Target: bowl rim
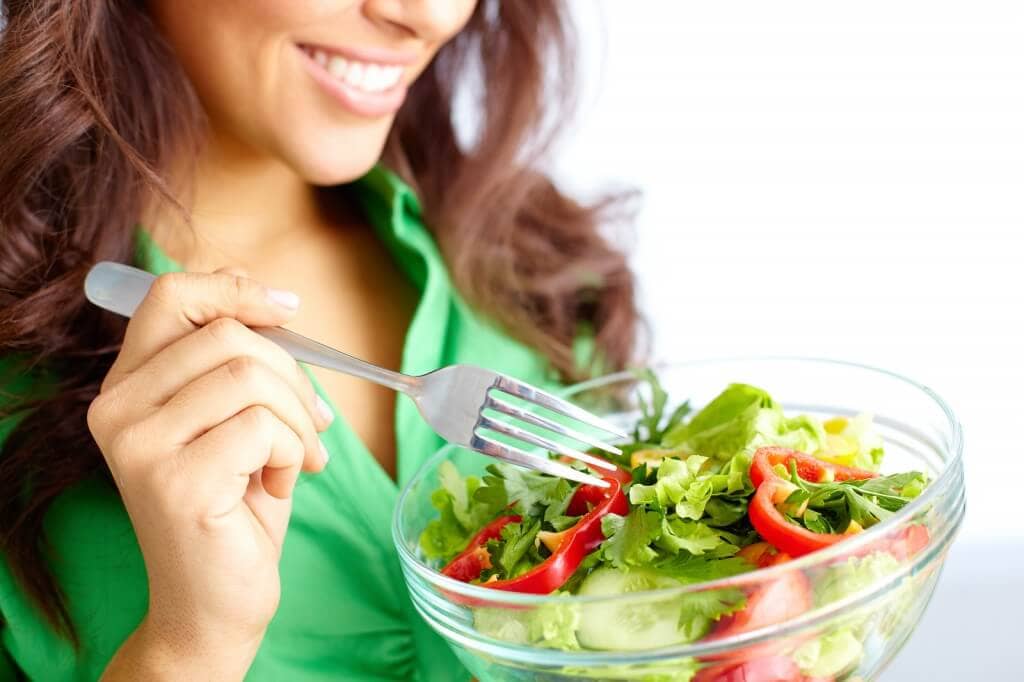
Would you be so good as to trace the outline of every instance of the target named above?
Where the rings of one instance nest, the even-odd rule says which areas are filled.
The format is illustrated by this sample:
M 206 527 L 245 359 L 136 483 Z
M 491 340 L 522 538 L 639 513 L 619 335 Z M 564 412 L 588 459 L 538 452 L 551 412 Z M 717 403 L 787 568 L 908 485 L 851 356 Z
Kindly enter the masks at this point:
M 791 362 L 827 365 L 865 371 L 897 380 L 922 393 L 939 407 L 947 421 L 951 437 L 948 450 L 951 455 L 938 475 L 922 494 L 889 518 L 842 542 L 779 565 L 754 570 L 735 576 L 630 594 L 632 599 L 641 594 L 652 600 L 725 587 L 741 587 L 770 581 L 792 571 L 824 567 L 841 557 L 846 558 L 903 524 L 920 510 L 930 505 L 951 480 L 962 473 L 963 445 L 962 428 L 953 410 L 937 393 L 924 384 L 892 371 L 857 362 L 827 358 L 779 355 L 726 356 L 675 362 L 657 362 L 640 366 L 658 370 L 732 363 Z M 572 595 L 541 595 L 501 591 L 498 595 L 495 590 L 459 581 L 444 575 L 424 563 L 404 545 L 400 524 L 400 512 L 404 507 L 413 485 L 444 460 L 451 451 L 466 449 L 456 445 L 446 444 L 424 461 L 402 488 L 392 519 L 392 538 L 403 564 L 440 589 L 452 594 L 489 605 L 524 607 L 539 606 L 555 601 L 578 605 L 614 602 L 623 599 L 625 595 L 586 596 Z M 633 370 L 624 370 L 564 387 L 557 393 L 565 397 L 604 385 L 636 378 Z M 963 515 L 961 510 L 956 519 L 957 528 Z M 888 581 L 879 581 L 882 586 Z

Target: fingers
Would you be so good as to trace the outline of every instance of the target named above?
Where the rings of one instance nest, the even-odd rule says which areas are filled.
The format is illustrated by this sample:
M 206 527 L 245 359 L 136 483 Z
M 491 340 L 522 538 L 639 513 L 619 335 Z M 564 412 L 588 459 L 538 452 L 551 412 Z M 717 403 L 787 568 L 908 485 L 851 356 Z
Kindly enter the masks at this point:
M 288 385 L 312 418 L 317 430 L 325 430 L 333 419 L 330 409 L 317 395 L 309 378 L 294 359 L 279 346 L 234 319 L 219 318 L 159 351 L 155 356 L 118 384 L 116 391 L 144 397 L 150 409 L 162 406 L 188 384 L 236 358 L 248 357 L 275 371 Z
M 282 499 L 290 497 L 305 458 L 306 448 L 301 438 L 267 407 L 255 405 L 244 409 L 190 443 L 181 453 L 183 467 L 191 469 L 194 473 L 190 477 L 197 489 L 195 493 L 211 500 L 210 515 L 229 512 L 232 505 L 241 503 L 254 474 L 260 475 L 263 489 L 272 496 Z
M 225 272 L 211 273 L 171 273 L 158 277 L 129 322 L 121 352 L 104 382 L 104 387 L 115 384 L 165 347 L 202 326 L 222 317 L 232 318 L 247 326 L 278 326 L 290 319 L 298 308 L 299 300 L 293 293 L 266 287 L 254 280 Z
M 258 405 L 264 407 L 296 434 L 305 451 L 304 468 L 313 471 L 321 471 L 326 459 L 310 413 L 289 384 L 276 372 L 263 363 L 248 356 L 239 356 L 190 382 L 179 391 L 147 421 L 155 432 L 163 434 L 167 445 L 175 449 L 185 446 L 205 433 L 250 407 Z

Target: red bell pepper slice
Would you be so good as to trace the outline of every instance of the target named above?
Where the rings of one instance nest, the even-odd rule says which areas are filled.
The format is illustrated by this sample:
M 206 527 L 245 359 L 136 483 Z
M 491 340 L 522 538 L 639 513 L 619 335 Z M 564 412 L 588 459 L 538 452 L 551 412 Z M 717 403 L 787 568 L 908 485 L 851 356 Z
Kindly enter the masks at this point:
M 559 588 L 570 578 L 584 558 L 605 540 L 600 524 L 602 517 L 610 513 L 624 515 L 628 514 L 628 504 L 617 479 L 610 477 L 604 479 L 610 487 L 582 486 L 575 492 L 570 508 L 579 496 L 583 505 L 592 499 L 598 501 L 573 527 L 569 529 L 556 550 L 542 563 L 524 574 L 515 578 L 483 583 L 482 586 L 499 590 L 539 594 L 547 594 Z M 473 547 L 481 548 L 489 540 L 499 536 L 501 528 L 513 519 L 518 521 L 520 517 L 503 517 L 486 527 L 471 541 L 470 546 L 443 569 L 442 573 L 466 582 L 477 578 L 484 567 L 477 559 L 471 558 Z M 452 565 L 466 557 L 462 567 Z M 482 542 L 476 541 L 483 537 Z
M 603 478 L 608 477 L 615 478 L 623 487 L 633 482 L 632 473 L 629 469 L 616 465 L 613 471 L 600 468 L 596 468 L 588 464 L 587 467 L 591 473 Z M 579 461 L 566 456 L 561 456 L 557 459 L 566 464 L 572 464 Z M 604 461 L 609 461 L 604 458 L 593 454 L 591 455 L 595 458 Z
M 792 483 L 776 474 L 775 467 L 781 465 L 787 468 L 793 463 L 800 478 L 812 482 L 862 480 L 878 477 L 877 473 L 821 461 L 809 455 L 782 447 L 762 447 L 755 452 L 750 471 L 751 479 L 757 489 L 749 507 L 749 516 L 751 523 L 763 539 L 784 553 L 796 557 L 831 546 L 850 536 L 843 534 L 818 533 L 791 522 L 778 510 L 777 505 L 785 501 L 792 489 Z M 874 551 L 887 551 L 900 561 L 913 556 L 929 543 L 929 533 L 923 525 L 913 525 L 904 529 L 891 539 L 886 539 L 869 547 L 866 553 Z
M 778 509 L 776 504 L 784 502 L 790 493 L 790 485 L 780 479 L 769 479 L 762 483 L 757 489 L 749 507 L 749 517 L 751 523 L 762 539 L 795 558 L 832 545 L 845 539 L 848 535 L 815 532 L 790 522 Z
M 749 515 L 751 523 L 763 539 L 786 554 L 796 557 L 830 546 L 846 538 L 847 535 L 815 532 L 788 521 L 775 505 L 783 503 L 791 491 L 792 484 L 778 475 L 774 469 L 778 465 L 788 468 L 793 465 L 801 479 L 816 483 L 832 480 L 840 481 L 869 479 L 878 476 L 873 472 L 824 462 L 806 454 L 782 447 L 762 447 L 755 452 L 751 466 L 750 477 L 757 490 L 749 507 Z
M 614 478 L 623 486 L 630 484 L 633 480 L 632 472 L 631 471 L 616 465 L 615 471 L 592 469 L 590 470 L 598 476 Z
M 491 540 L 500 537 L 501 530 L 510 523 L 519 522 L 522 518 L 517 515 L 507 515 L 494 520 L 479 531 L 471 540 L 465 550 L 455 557 L 442 569 L 441 573 L 447 576 L 465 582 L 476 579 L 483 570 L 491 567 L 490 556 L 485 545 Z
M 780 464 L 788 470 L 791 462 L 795 463 L 798 476 L 804 480 L 818 484 L 828 479 L 829 472 L 831 472 L 831 480 L 842 481 L 875 478 L 878 474 L 866 470 L 825 462 L 814 457 L 788 448 L 771 446 L 759 448 L 754 455 L 750 471 L 750 478 L 755 488 L 759 487 L 764 481 L 779 477 L 773 468 Z
M 547 594 L 561 587 L 571 577 L 585 557 L 603 542 L 602 517 L 610 513 L 625 516 L 629 511 L 627 502 L 618 480 L 610 476 L 604 479 L 610 485 L 605 489 L 597 488 L 606 497 L 586 514 L 568 532 L 558 547 L 544 562 L 522 575 L 515 578 L 487 583 L 486 587 L 505 591 Z M 581 486 L 581 488 L 595 488 L 592 486 Z

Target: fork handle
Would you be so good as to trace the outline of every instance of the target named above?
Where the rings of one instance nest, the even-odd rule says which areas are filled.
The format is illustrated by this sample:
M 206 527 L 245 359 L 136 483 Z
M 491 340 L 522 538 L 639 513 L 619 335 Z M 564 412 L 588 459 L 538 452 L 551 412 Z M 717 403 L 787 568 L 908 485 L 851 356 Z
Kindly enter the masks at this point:
M 307 337 L 281 327 L 261 327 L 252 330 L 277 344 L 299 361 L 352 375 L 415 397 L 419 394 L 419 379 L 377 366 L 327 346 Z M 156 277 L 146 271 L 124 264 L 102 261 L 93 266 L 86 277 L 84 286 L 87 299 L 99 307 L 114 313 L 130 318 L 143 300 Z

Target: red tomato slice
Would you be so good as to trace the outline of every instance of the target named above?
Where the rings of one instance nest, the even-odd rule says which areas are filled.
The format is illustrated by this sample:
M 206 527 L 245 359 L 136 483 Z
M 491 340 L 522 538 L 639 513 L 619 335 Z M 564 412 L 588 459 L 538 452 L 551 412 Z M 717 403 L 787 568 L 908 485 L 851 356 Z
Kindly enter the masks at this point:
M 811 587 L 805 575 L 799 571 L 788 571 L 781 576 L 763 585 L 756 587 L 748 595 L 746 607 L 740 611 L 719 620 L 708 639 L 720 639 L 788 620 L 800 615 L 812 607 Z
M 704 641 L 714 641 L 792 619 L 812 608 L 812 592 L 810 583 L 801 571 L 788 571 L 777 578 L 747 591 L 747 603 L 744 609 L 719 620 Z M 746 647 L 739 650 L 710 655 L 704 660 L 741 662 L 757 658 L 777 655 L 780 650 L 798 643 L 791 638 L 787 640 L 778 640 Z
M 902 529 L 896 534 L 880 543 L 882 551 L 887 551 L 900 561 L 904 561 L 913 557 L 928 545 L 931 536 L 924 525 L 915 524 Z

